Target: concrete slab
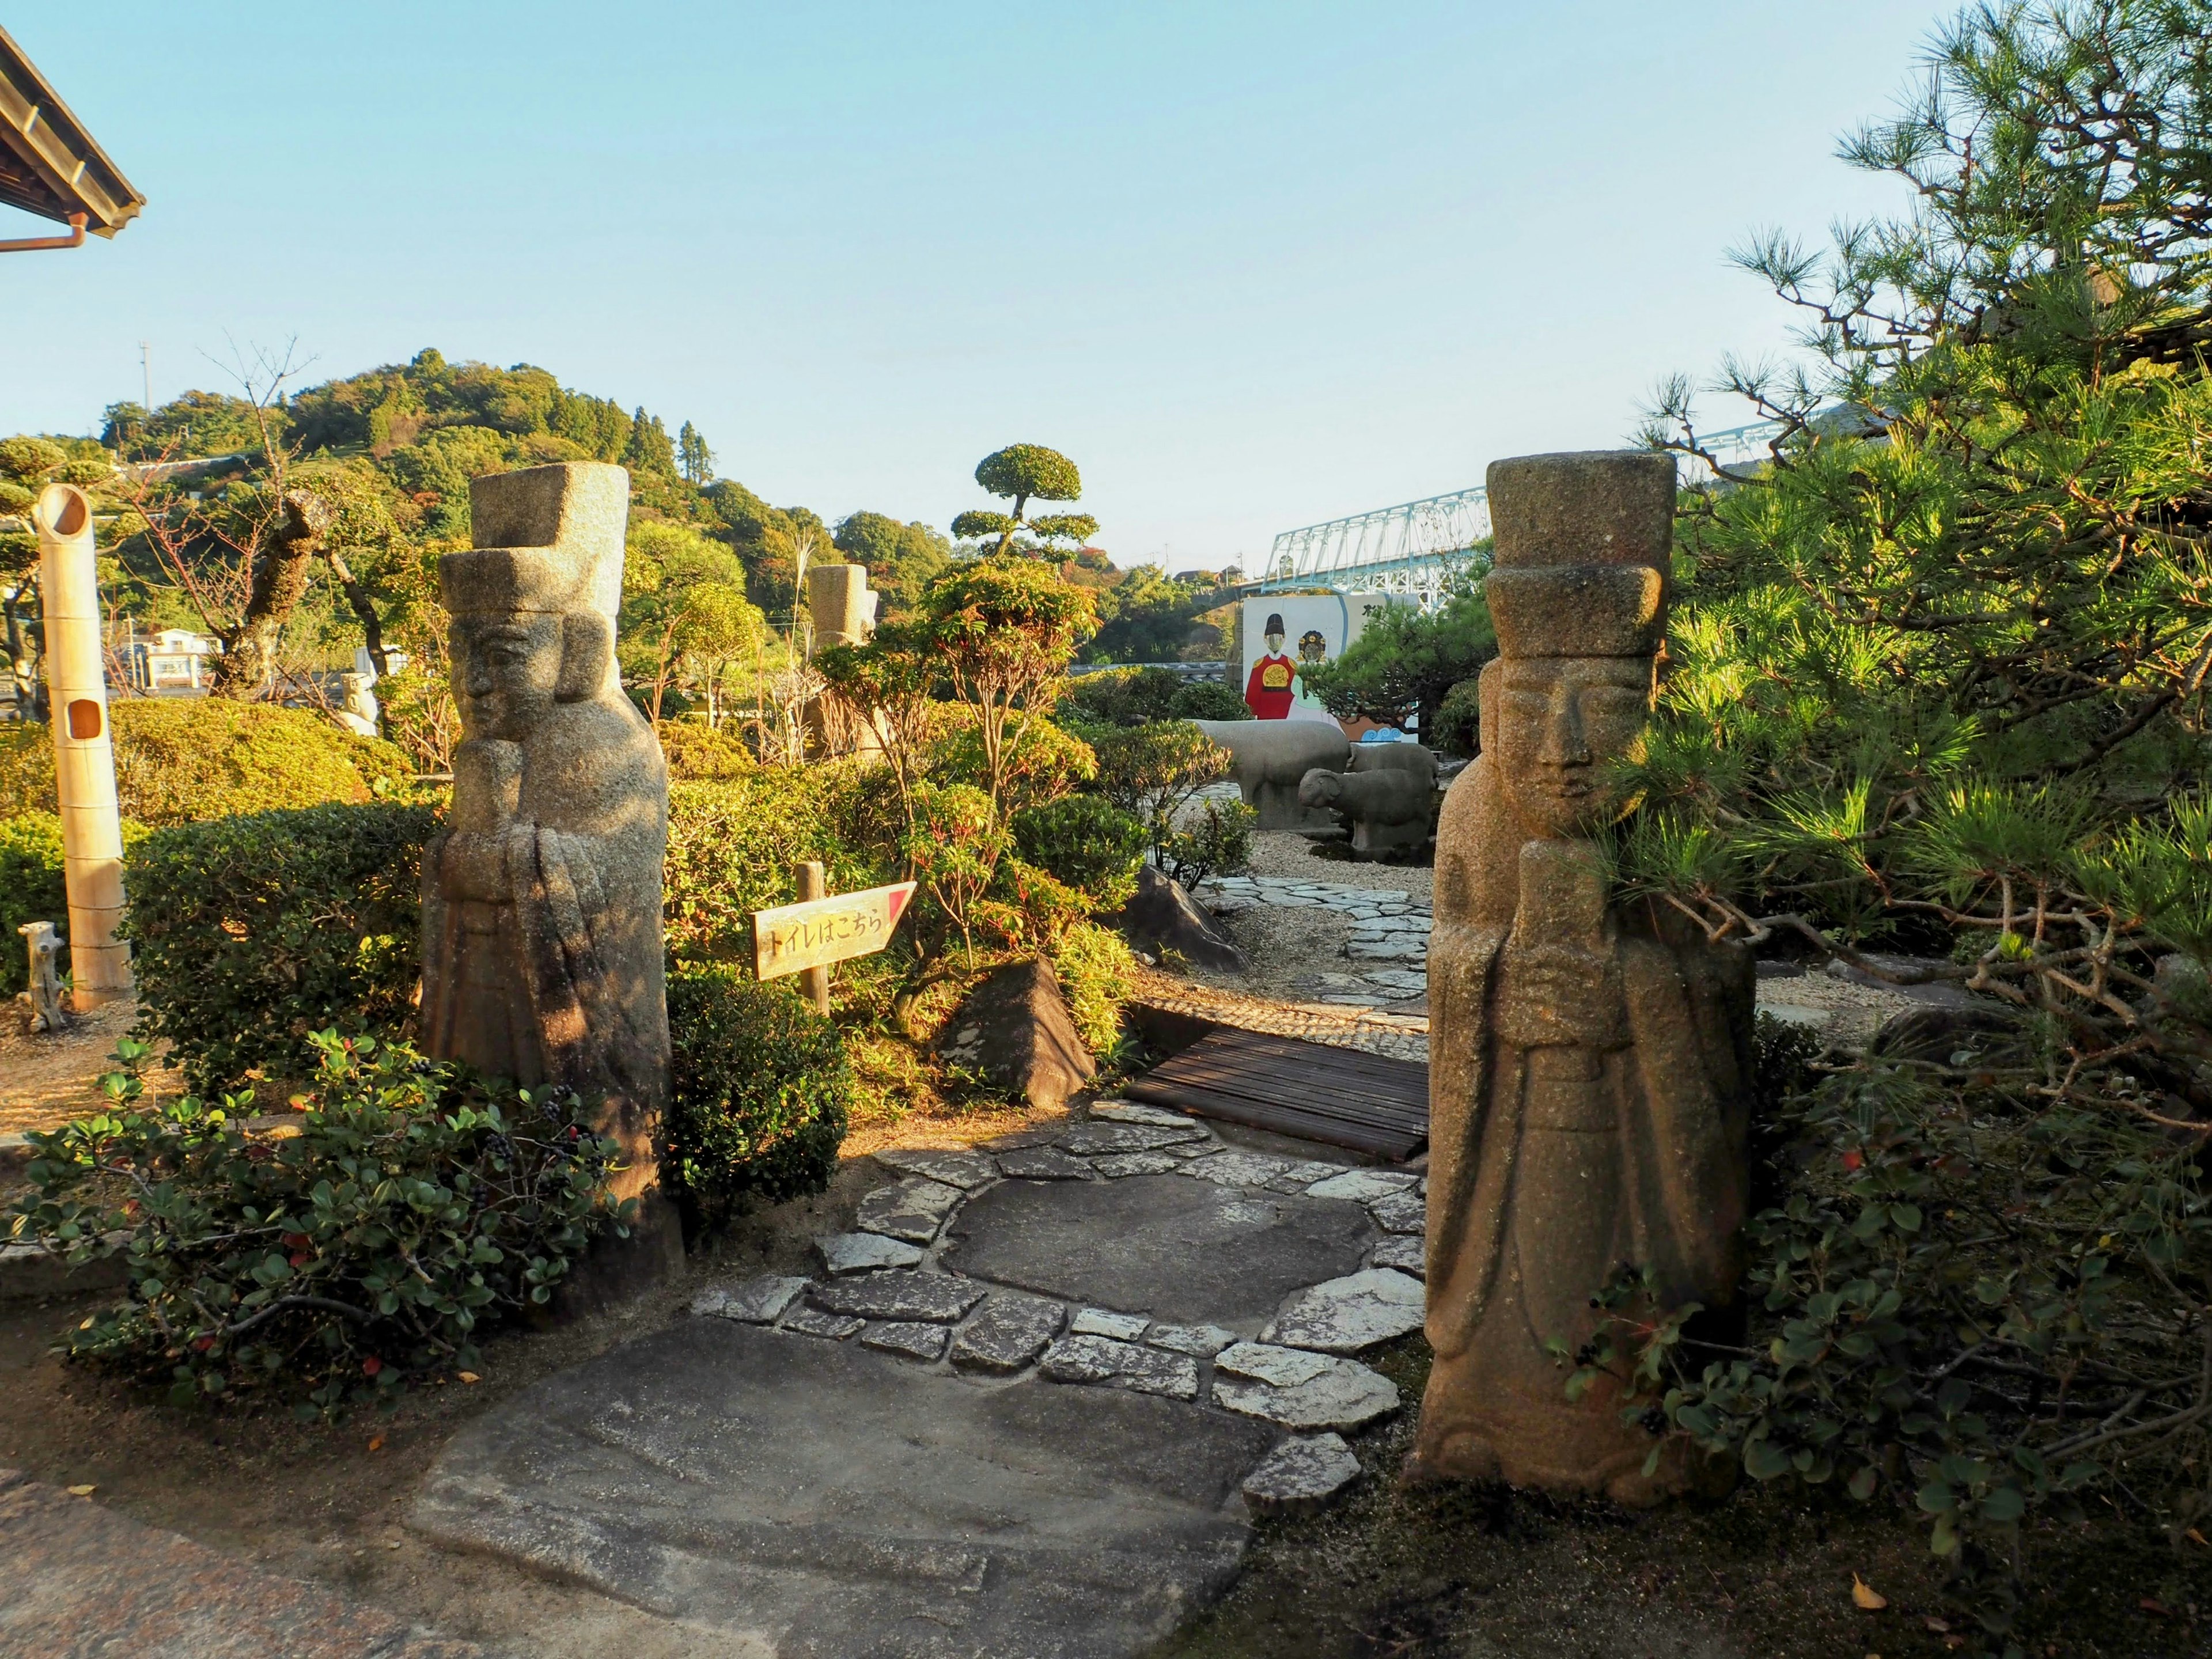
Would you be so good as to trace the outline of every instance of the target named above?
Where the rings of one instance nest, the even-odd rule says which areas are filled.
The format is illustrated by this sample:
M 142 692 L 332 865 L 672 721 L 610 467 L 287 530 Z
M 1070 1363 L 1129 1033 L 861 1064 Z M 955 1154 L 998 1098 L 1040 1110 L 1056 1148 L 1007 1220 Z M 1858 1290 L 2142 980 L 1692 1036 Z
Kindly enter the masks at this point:
M 1081 1304 L 1148 1315 L 1165 1322 L 1258 1328 L 1291 1291 L 1358 1270 L 1375 1237 L 1371 1222 L 1358 1204 L 1285 1195 L 1249 1194 L 1169 1174 L 1073 1186 L 1000 1185 L 974 1198 L 951 1222 L 941 1261 L 957 1272 Z
M 755 1646 L 763 1659 L 969 1659 L 979 1653 L 1039 1659 L 1121 1659 L 1144 1653 L 1227 1588 L 1249 1534 L 1237 1487 L 1279 1436 L 1265 1424 L 1132 1390 L 1054 1385 L 1037 1378 L 984 1385 L 848 1344 L 808 1341 L 718 1319 L 686 1321 L 532 1386 L 461 1433 L 431 1470 L 410 1523 L 443 1543 L 485 1551 Z

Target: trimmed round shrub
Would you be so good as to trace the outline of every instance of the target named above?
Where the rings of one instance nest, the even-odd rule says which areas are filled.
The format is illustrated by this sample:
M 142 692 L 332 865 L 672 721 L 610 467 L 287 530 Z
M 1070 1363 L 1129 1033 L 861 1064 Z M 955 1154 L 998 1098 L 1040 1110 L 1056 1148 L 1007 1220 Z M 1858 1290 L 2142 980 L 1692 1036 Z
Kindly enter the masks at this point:
M 1137 818 L 1097 795 L 1073 795 L 1016 813 L 1011 824 L 1019 858 L 1082 893 L 1096 909 L 1115 909 L 1133 894 L 1137 872 L 1149 844 L 1145 827 Z
M 360 738 L 313 711 L 215 698 L 130 698 L 111 703 L 119 806 L 125 817 L 157 826 L 333 802 L 363 802 L 405 787 L 412 770 L 398 748 L 380 739 Z M 0 817 L 57 808 L 52 738 L 46 726 L 26 723 L 0 732 Z
M 69 930 L 61 820 L 54 812 L 33 811 L 0 820 L 0 999 L 10 998 L 27 987 L 28 957 L 19 928 L 27 922 L 48 920 L 66 939 Z M 145 826 L 126 818 L 121 827 L 126 851 L 148 834 Z M 66 972 L 69 960 L 64 951 L 61 964 Z
M 596 1230 L 626 1227 L 635 1200 L 612 1201 L 605 1182 L 620 1148 L 592 1133 L 580 1101 L 547 1090 L 526 1099 L 510 1085 L 423 1062 L 410 1048 L 323 1031 L 311 1037 L 316 1074 L 292 1137 L 253 1139 L 240 1127 L 245 1114 L 206 1107 L 196 1097 L 140 1106 L 145 1045 L 127 1042 L 105 1085 L 115 1109 L 31 1139 L 30 1193 L 15 1205 L 15 1235 L 44 1241 L 77 1264 L 122 1255 L 130 1273 L 130 1294 L 67 1333 L 68 1357 L 168 1385 L 178 1403 L 230 1399 L 254 1390 L 296 1397 L 303 1417 L 393 1396 L 408 1378 L 477 1363 L 476 1335 L 497 1317 L 545 1303 Z
M 665 719 L 656 732 L 673 781 L 725 781 L 744 777 L 757 769 L 757 763 L 748 747 L 729 731 L 710 727 L 702 721 Z
M 409 1030 L 419 970 L 421 852 L 440 822 L 435 807 L 395 803 L 319 806 L 173 825 L 148 836 L 126 857 L 125 880 L 130 900 L 124 931 L 131 944 L 143 1035 L 171 1040 L 173 1058 L 197 1091 L 219 1092 L 258 1073 L 279 1079 L 296 1072 L 309 1034 L 334 1024 L 387 1034 Z
M 668 977 L 668 998 L 673 1055 L 663 1179 L 677 1189 L 693 1226 L 718 1224 L 754 1201 L 773 1205 L 824 1189 L 835 1171 L 854 1087 L 842 1036 L 834 1023 L 813 1012 L 787 981 L 757 982 L 730 965 L 708 964 L 678 969 Z

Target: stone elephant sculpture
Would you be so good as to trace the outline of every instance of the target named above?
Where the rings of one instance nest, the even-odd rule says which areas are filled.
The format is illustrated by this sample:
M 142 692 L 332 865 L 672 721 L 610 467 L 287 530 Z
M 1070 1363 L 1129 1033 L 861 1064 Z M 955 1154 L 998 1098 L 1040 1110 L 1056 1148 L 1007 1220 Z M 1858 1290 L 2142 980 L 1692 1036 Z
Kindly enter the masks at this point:
M 1302 779 L 1315 768 L 1337 769 L 1345 766 L 1352 747 L 1335 723 L 1306 720 L 1234 721 L 1199 720 L 1193 723 L 1233 757 L 1231 775 L 1237 783 L 1244 803 L 1258 811 L 1260 830 L 1299 831 L 1334 828 L 1331 814 L 1301 805 L 1299 792 Z
M 1436 814 L 1435 760 L 1430 750 L 1413 744 L 1354 745 L 1348 768 L 1342 773 L 1318 768 L 1309 770 L 1299 781 L 1298 799 L 1307 810 L 1332 811 L 1340 817 L 1349 829 L 1352 851 L 1367 854 L 1421 850 L 1431 832 Z

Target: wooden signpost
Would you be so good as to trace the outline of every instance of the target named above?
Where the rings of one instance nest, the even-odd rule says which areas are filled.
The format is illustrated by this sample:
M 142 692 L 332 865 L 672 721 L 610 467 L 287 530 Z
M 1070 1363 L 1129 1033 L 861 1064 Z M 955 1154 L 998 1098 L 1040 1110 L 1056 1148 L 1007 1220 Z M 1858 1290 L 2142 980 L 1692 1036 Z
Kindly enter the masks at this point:
M 823 866 L 817 860 L 795 866 L 801 898 L 798 903 L 755 912 L 756 976 L 763 981 L 798 972 L 803 975 L 802 986 L 818 1013 L 829 1012 L 829 963 L 881 951 L 887 944 L 915 889 L 914 881 L 825 897 Z

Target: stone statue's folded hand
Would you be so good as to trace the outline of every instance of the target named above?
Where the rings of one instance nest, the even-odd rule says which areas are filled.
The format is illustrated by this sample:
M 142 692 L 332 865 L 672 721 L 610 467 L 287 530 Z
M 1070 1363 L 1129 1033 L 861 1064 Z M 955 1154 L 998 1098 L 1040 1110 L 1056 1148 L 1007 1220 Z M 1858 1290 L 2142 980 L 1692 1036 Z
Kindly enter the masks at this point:
M 459 834 L 498 832 L 512 821 L 519 810 L 523 755 L 520 744 L 477 738 L 459 744 L 453 756 L 454 784 L 452 828 Z

